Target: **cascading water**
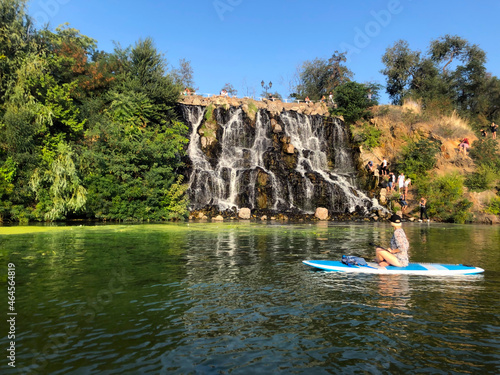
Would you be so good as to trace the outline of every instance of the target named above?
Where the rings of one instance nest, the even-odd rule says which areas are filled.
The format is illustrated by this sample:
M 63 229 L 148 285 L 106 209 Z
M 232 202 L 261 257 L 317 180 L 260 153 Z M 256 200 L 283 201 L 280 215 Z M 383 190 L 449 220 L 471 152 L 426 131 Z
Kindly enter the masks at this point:
M 357 211 L 367 214 L 370 209 L 383 209 L 376 201 L 369 198 L 352 184 L 355 173 L 353 157 L 348 144 L 348 133 L 340 120 L 334 119 L 326 124 L 322 116 L 309 116 L 290 111 L 284 111 L 279 115 L 272 116 L 267 110 L 262 109 L 257 112 L 253 121 L 242 108 L 231 107 L 227 109 L 217 108 L 208 113 L 206 108 L 201 106 L 181 105 L 184 117 L 191 129 L 191 134 L 188 154 L 192 164 L 189 183 L 189 193 L 192 210 L 214 207 L 221 211 L 229 209 L 247 207 L 253 209 L 280 211 L 294 210 L 305 213 L 312 213 L 318 207 L 326 207 L 333 213 L 350 213 Z

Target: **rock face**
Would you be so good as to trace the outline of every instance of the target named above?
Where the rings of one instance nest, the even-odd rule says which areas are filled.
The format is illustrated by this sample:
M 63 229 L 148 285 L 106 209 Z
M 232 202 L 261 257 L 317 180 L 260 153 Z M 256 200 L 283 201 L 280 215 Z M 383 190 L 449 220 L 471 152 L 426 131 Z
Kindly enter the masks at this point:
M 188 153 L 189 195 L 192 210 L 200 210 L 215 207 L 221 212 L 228 210 L 238 210 L 242 207 L 271 212 L 297 212 L 313 214 L 317 207 L 324 207 L 328 212 L 341 214 L 357 212 L 364 215 L 370 211 L 382 209 L 375 200 L 370 199 L 356 187 L 353 153 L 348 141 L 349 134 L 342 121 L 334 118 L 325 118 L 319 114 L 327 112 L 327 108 L 320 104 L 301 110 L 318 114 L 308 115 L 287 109 L 283 102 L 266 103 L 223 98 L 216 98 L 205 106 L 180 104 L 183 116 L 191 131 Z

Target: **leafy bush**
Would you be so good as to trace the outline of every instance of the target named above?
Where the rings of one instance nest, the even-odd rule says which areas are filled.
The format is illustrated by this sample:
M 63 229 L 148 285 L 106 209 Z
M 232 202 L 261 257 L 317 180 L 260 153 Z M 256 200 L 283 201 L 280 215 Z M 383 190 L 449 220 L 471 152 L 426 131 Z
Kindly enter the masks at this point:
M 487 213 L 493 214 L 496 215 L 500 215 L 500 197 L 496 197 L 491 201 L 485 211 Z
M 366 85 L 355 82 L 348 82 L 336 88 L 334 100 L 337 104 L 337 108 L 332 110 L 332 115 L 342 115 L 347 123 L 352 124 L 361 119 L 368 119 L 371 115 L 369 108 L 374 105 L 376 105 L 376 101 L 368 99 L 369 92 L 372 92 L 372 96 L 376 96 L 375 92 L 376 88 L 372 88 Z
M 487 165 L 493 168 L 496 172 L 500 172 L 500 158 L 498 144 L 496 141 L 491 138 L 482 139 L 474 143 L 470 150 L 469 154 L 472 159 L 479 165 Z
M 416 143 L 411 143 L 402 150 L 402 157 L 397 164 L 398 171 L 402 171 L 409 177 L 414 180 L 420 179 L 426 176 L 428 171 L 435 167 L 436 161 L 436 154 L 439 150 L 439 146 L 437 142 L 431 141 L 427 139 L 423 139 Z
M 420 193 L 427 197 L 428 205 L 428 212 L 430 216 L 438 220 L 446 222 L 463 223 L 472 221 L 472 215 L 470 211 L 473 203 L 468 200 L 463 198 L 464 188 L 464 178 L 458 174 L 451 174 L 437 179 L 429 184 L 426 189 L 419 189 Z
M 465 185 L 472 191 L 482 191 L 492 189 L 495 185 L 499 178 L 498 172 L 490 166 L 486 165 L 480 165 L 475 172 L 467 176 L 465 181 Z
M 382 134 L 380 130 L 373 126 L 365 122 L 362 127 L 355 126 L 351 126 L 351 131 L 352 137 L 354 142 L 358 144 L 366 147 L 370 149 L 376 147 L 380 146 L 380 138 Z

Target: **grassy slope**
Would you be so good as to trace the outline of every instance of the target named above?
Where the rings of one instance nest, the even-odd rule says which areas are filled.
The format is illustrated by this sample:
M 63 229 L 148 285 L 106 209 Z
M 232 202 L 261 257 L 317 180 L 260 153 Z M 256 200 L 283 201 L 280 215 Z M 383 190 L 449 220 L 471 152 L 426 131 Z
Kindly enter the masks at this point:
M 450 116 L 430 116 L 422 111 L 419 105 L 413 101 L 401 106 L 393 106 L 389 105 L 379 106 L 373 109 L 374 118 L 371 120 L 371 124 L 381 131 L 380 146 L 369 149 L 362 147 L 361 160 L 364 166 L 371 159 L 376 165 L 381 163 L 384 155 L 389 163 L 389 167 L 396 175 L 400 172 L 390 168 L 394 166 L 404 146 L 410 142 L 426 138 L 439 141 L 442 149 L 438 155 L 436 168 L 430 174 L 431 178 L 457 173 L 464 175 L 474 172 L 476 168 L 474 161 L 468 156 L 458 152 L 458 145 L 463 138 L 467 136 L 473 148 L 478 138 L 467 122 L 454 114 Z M 498 223 L 500 218 L 484 214 L 485 205 L 496 195 L 496 191 L 492 190 L 481 192 L 470 192 L 466 190 L 466 198 L 473 202 L 472 210 L 477 221 L 484 222 L 491 220 Z M 418 199 L 416 195 L 418 187 L 412 186 L 409 193 L 409 208 L 408 213 L 415 217 L 418 210 Z M 486 215 L 490 218 L 485 220 Z

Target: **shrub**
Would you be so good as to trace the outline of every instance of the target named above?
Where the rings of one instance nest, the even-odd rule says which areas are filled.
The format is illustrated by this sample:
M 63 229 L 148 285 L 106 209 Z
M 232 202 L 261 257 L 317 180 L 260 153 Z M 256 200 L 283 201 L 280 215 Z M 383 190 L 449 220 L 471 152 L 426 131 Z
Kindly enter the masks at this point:
M 351 126 L 351 131 L 352 137 L 354 142 L 370 149 L 376 147 L 380 146 L 380 138 L 382 134 L 380 130 L 373 126 L 365 122 L 362 127 Z
M 426 191 L 418 190 L 427 197 L 428 203 L 428 211 L 430 216 L 438 220 L 446 222 L 463 223 L 472 221 L 472 215 L 469 211 L 473 204 L 468 200 L 463 198 L 464 188 L 464 178 L 458 174 L 451 174 L 437 179 L 429 184 Z
M 419 179 L 427 175 L 427 171 L 431 170 L 436 165 L 436 154 L 439 150 L 439 146 L 437 142 L 424 139 L 417 142 L 412 142 L 402 150 L 402 159 L 397 164 L 398 171 L 402 171 L 409 177 L 414 180 Z
M 491 201 L 485 211 L 487 213 L 493 214 L 496 215 L 500 215 L 500 197 L 496 197 Z
M 335 97 L 334 99 L 337 104 L 337 109 L 332 110 L 332 115 L 342 115 L 347 123 L 352 124 L 361 119 L 366 119 L 372 115 L 368 108 L 376 104 L 377 103 L 367 98 L 371 88 L 366 85 L 351 81 L 339 86 L 335 91 Z
M 469 154 L 472 159 L 479 165 L 487 165 L 493 168 L 496 172 L 500 172 L 500 168 L 498 144 L 496 141 L 491 138 L 482 139 L 474 143 L 470 150 Z
M 464 184 L 472 191 L 482 191 L 491 189 L 495 187 L 496 183 L 499 178 L 498 172 L 493 168 L 487 165 L 480 165 L 475 172 L 467 176 Z

